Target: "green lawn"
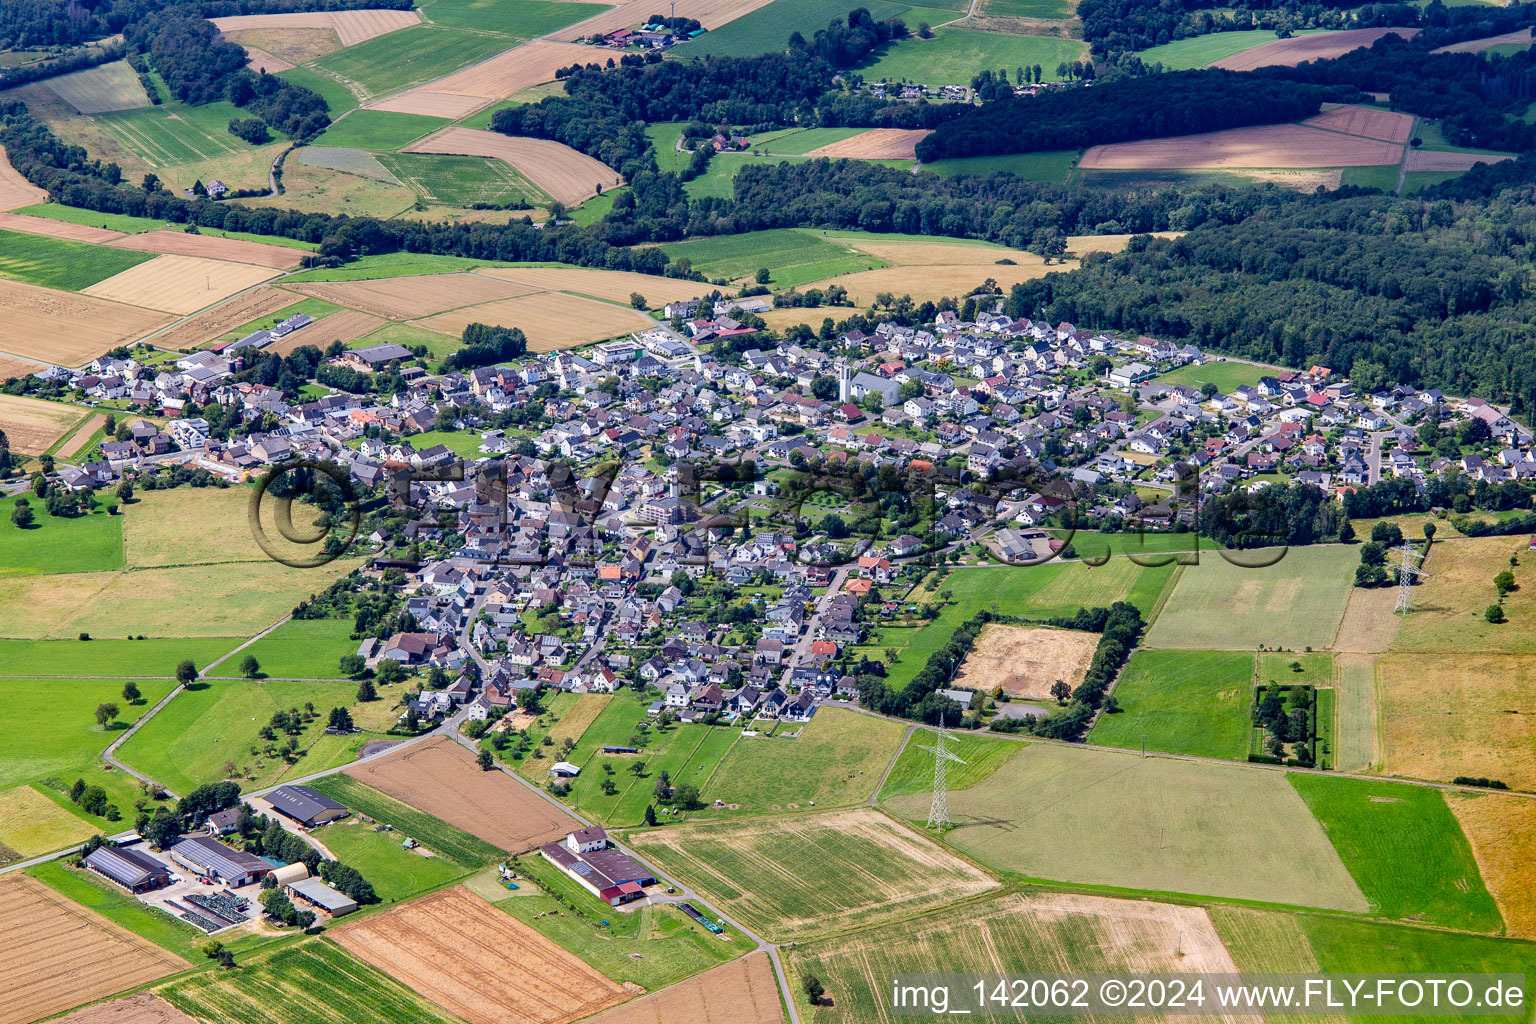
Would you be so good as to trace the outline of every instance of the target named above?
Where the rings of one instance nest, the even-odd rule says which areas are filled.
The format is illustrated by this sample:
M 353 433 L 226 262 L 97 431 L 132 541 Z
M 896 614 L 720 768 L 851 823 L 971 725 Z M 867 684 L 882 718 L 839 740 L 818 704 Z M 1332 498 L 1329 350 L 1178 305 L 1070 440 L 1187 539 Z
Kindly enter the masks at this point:
M 817 236 L 813 232 L 794 229 L 775 229 L 730 236 L 703 238 L 663 245 L 662 249 L 674 260 L 688 259 L 695 269 L 710 278 L 732 279 L 750 276 L 759 268 L 770 268 L 773 284 L 785 286 L 791 277 L 797 280 L 810 281 L 838 274 L 886 266 L 884 261 Z
M 674 49 L 678 57 L 733 56 L 749 56 L 786 50 L 791 33 L 798 31 L 809 40 L 817 30 L 825 29 L 832 18 L 846 18 L 849 9 L 828 5 L 822 0 L 775 0 L 771 3 Z M 892 0 L 872 0 L 858 5 L 868 10 L 877 21 L 900 17 L 914 30 L 922 21 L 936 26 L 956 18 L 966 9 L 962 0 L 931 0 L 926 6 L 918 7 Z
M 562 0 L 429 0 L 421 4 L 421 10 L 433 24 L 485 32 L 496 32 L 518 39 L 532 39 L 549 34 L 609 9 L 605 4 L 579 3 Z
M 409 347 L 425 346 L 433 359 L 442 359 L 460 347 L 462 343 L 458 338 L 404 324 L 387 324 L 366 336 L 348 343 L 349 348 L 363 347 L 389 343 L 398 344 Z
M 188 658 L 200 667 L 235 648 L 244 638 L 212 638 L 130 640 L 117 638 L 97 638 L 89 641 L 69 640 L 0 640 L 0 663 L 5 674 L 39 676 L 76 676 L 100 674 L 105 665 L 121 677 L 152 676 L 172 678 L 180 661 Z
M 1321 823 L 1360 888 L 1378 913 L 1389 917 L 1473 931 L 1493 932 L 1503 925 L 1499 911 L 1487 891 L 1467 841 L 1441 793 L 1435 789 L 1389 782 L 1293 773 L 1287 777 Z
M 1190 651 L 1136 651 L 1129 660 L 1113 692 L 1123 710 L 1114 714 L 1101 714 L 1088 739 L 1090 743 L 1138 750 L 1144 741 L 1148 750 L 1239 760 L 1246 758 L 1251 719 L 1253 655 L 1247 652 Z
M 0 498 L 0 577 L 111 570 L 123 568 L 124 562 L 121 515 L 107 515 L 105 509 L 75 518 L 54 517 L 45 512 L 43 500 L 26 494 L 34 515 L 33 525 L 25 529 L 16 526 L 10 519 L 18 498 Z
M 1396 191 L 1401 173 L 1399 164 L 1344 168 L 1341 177 L 1341 185 L 1378 189 L 1386 193 L 1392 193 Z
M 1058 81 L 1057 68 L 1062 62 L 1073 63 L 1087 56 L 1087 47 L 1079 41 L 1054 37 L 1014 35 L 954 28 L 940 28 L 927 40 L 913 36 L 889 45 L 879 57 L 861 68 L 859 73 L 869 81 L 907 81 L 930 85 L 968 85 L 976 74 L 983 70 L 1003 69 L 1011 76 L 1016 68 L 1040 65 L 1043 81 Z
M 441 431 L 435 430 L 406 436 L 405 439 L 418 451 L 440 444 L 445 446 L 464 459 L 476 459 L 486 457 L 478 450 L 483 438 L 478 432 L 464 431 Z M 380 343 L 370 341 L 370 345 Z
M 946 775 L 949 790 L 954 791 L 971 788 L 982 783 L 1005 762 L 1023 749 L 1019 742 L 980 732 L 949 732 L 945 748 L 964 763 L 949 763 Z M 936 733 L 927 729 L 918 729 L 909 737 L 879 793 L 880 800 L 920 793 L 931 793 L 933 788 L 933 753 L 931 749 L 936 741 Z
M 156 106 L 105 114 L 94 115 L 94 119 L 128 149 L 154 167 L 170 167 L 201 162 L 220 157 L 249 154 L 264 147 L 253 146 L 228 132 L 229 119 L 249 116 L 247 112 L 225 101 L 196 106 L 173 101 Z M 286 145 L 286 141 L 274 141 L 263 145 L 275 156 Z
M 379 154 L 379 161 L 424 202 L 457 206 L 469 206 L 476 203 L 510 204 L 531 207 L 548 201 L 548 195 L 504 160 L 479 157 L 398 153 Z
M 1188 38 L 1149 48 L 1136 54 L 1146 63 L 1160 63 L 1166 71 L 1186 70 L 1204 67 L 1214 62 L 1278 39 L 1277 33 L 1272 30 L 1257 29 L 1217 32 Z M 1297 37 L 1318 34 L 1322 29 L 1302 29 L 1292 33 Z
M 333 78 L 323 75 L 308 67 L 300 66 L 279 73 L 279 77 L 320 94 L 327 102 L 329 114 L 333 119 L 345 112 L 357 108 L 359 104 L 358 99 L 351 90 Z
M 201 959 L 200 946 L 207 940 L 204 933 L 160 910 L 152 908 L 86 870 L 67 868 L 62 861 L 56 860 L 30 867 L 26 873 L 72 900 L 125 929 L 157 945 L 195 961 Z
M 484 841 L 436 818 L 415 809 L 342 773 L 336 773 L 309 783 L 314 789 L 343 803 L 354 812 L 394 826 L 398 837 L 409 836 L 415 838 L 433 852 L 466 867 L 478 868 L 501 861 L 505 856 L 504 852 Z
M 856 127 L 840 127 L 836 128 L 812 128 L 771 132 L 753 139 L 753 149 L 761 148 L 771 154 L 805 155 L 815 149 L 851 138 L 869 129 Z
M 988 174 L 1006 172 L 1027 180 L 1062 184 L 1075 166 L 1079 155 L 1077 150 L 1063 150 L 1036 153 L 973 157 L 949 158 L 922 165 L 922 169 L 946 177 L 964 174 Z
M 79 291 L 121 272 L 154 258 L 156 254 L 104 247 L 53 237 L 0 230 L 0 278 L 69 291 Z
M 216 670 L 217 674 L 231 676 L 239 674 L 239 662 L 247 655 L 257 658 L 263 675 L 274 678 L 317 679 L 345 679 L 339 668 L 340 657 L 356 653 L 360 641 L 351 639 L 352 620 L 332 619 L 313 620 L 290 620 L 249 647 L 237 658 L 231 659 Z
M 1168 386 L 1183 385 L 1198 388 L 1207 383 L 1213 383 L 1222 394 L 1229 394 L 1240 385 L 1256 385 L 1260 378 L 1278 372 L 1244 362 L 1218 361 L 1197 365 L 1192 364 L 1177 368 L 1156 378 L 1157 382 Z
M 397 112 L 369 110 L 357 110 L 333 125 L 314 141 L 314 145 L 341 148 L 354 148 L 372 151 L 385 151 L 398 149 L 450 123 L 447 119 Z
M 386 95 L 441 77 L 484 60 L 508 48 L 509 36 L 434 25 L 419 25 L 389 33 L 327 55 L 314 62 L 313 66 L 355 83 L 372 96 Z
M 359 871 L 384 902 L 397 902 L 465 876 L 473 869 L 442 855 L 426 856 L 403 847 L 403 834 L 397 831 L 375 832 L 372 827 L 354 817 L 328 826 L 316 833 L 315 837 L 341 861 Z

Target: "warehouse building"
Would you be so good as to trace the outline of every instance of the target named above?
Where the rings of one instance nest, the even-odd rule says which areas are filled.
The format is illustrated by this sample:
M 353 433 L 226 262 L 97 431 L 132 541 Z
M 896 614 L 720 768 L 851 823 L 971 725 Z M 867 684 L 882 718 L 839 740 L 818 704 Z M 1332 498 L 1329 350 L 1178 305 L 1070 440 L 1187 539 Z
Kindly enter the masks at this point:
M 285 785 L 271 791 L 265 797 L 275 811 L 305 826 L 311 827 L 346 817 L 350 812 L 347 807 L 306 786 L 298 785 Z
M 358 909 L 358 904 L 349 897 L 316 878 L 305 878 L 287 884 L 285 890 L 291 898 L 308 904 L 324 911 L 334 918 L 350 913 Z
M 139 850 L 103 846 L 84 857 L 83 865 L 133 893 L 142 893 L 168 885 L 170 881 L 170 872 L 167 865 Z
M 214 878 L 234 888 L 257 882 L 272 869 L 272 865 L 256 856 L 227 846 L 210 837 L 194 836 L 176 844 L 170 851 L 171 859 L 199 875 Z

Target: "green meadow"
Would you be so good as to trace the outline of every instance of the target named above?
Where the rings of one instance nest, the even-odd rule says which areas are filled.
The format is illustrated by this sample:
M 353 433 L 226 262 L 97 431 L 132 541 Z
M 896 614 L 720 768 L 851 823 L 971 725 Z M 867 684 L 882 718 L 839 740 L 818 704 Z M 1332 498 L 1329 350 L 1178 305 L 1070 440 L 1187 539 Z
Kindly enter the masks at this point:
M 1251 721 L 1253 654 L 1245 652 L 1193 651 L 1138 651 L 1132 654 L 1113 692 L 1121 710 L 1100 715 L 1089 737 L 1090 743 L 1139 750 L 1144 740 L 1147 750 L 1239 760 L 1246 758 Z
M 256 657 L 263 676 L 280 679 L 345 679 L 339 668 L 340 657 L 356 653 L 361 641 L 351 639 L 352 620 L 325 619 L 289 620 L 254 643 L 237 658 L 232 658 L 217 669 L 219 675 L 232 676 L 239 674 L 238 663 L 247 655 Z
M 154 258 L 155 254 L 99 246 L 53 237 L 0 230 L 0 278 L 67 291 L 79 291 Z
M 123 568 L 124 563 L 122 516 L 108 514 L 103 507 L 89 514 L 71 518 L 50 516 L 45 510 L 43 499 L 26 494 L 34 515 L 33 524 L 23 530 L 10 519 L 19 498 L 0 498 L 0 577 L 111 570 Z

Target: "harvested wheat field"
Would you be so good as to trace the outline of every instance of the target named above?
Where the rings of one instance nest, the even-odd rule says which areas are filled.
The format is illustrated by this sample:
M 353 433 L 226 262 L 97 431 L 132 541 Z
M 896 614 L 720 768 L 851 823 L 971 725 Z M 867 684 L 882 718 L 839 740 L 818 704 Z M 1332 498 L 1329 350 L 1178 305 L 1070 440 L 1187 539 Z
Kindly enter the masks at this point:
M 1410 150 L 1404 163 L 1404 170 L 1410 172 L 1461 172 L 1469 170 L 1479 163 L 1492 164 L 1515 158 L 1510 154 L 1495 154 L 1460 152 L 1430 151 L 1415 149 Z
M 1412 134 L 1413 116 L 1375 108 L 1337 104 L 1324 104 L 1322 113 L 1300 122 L 1307 126 L 1401 144 L 1408 142 Z
M 1335 58 L 1360 47 L 1369 47 L 1385 35 L 1396 34 L 1407 40 L 1419 32 L 1418 28 L 1387 27 L 1359 29 L 1324 33 L 1273 41 L 1213 62 L 1210 67 L 1238 71 L 1247 71 L 1269 66 L 1294 66 L 1307 61 Z
M 0 320 L 7 328 L 0 342 L 0 354 L 77 367 L 124 341 L 135 339 L 170 321 L 167 315 L 133 306 L 6 280 L 0 280 Z
M 700 975 L 592 1017 L 585 1024 L 732 1024 L 782 1024 L 784 1017 L 773 967 L 763 951 L 755 951 L 747 956 L 712 969 Z
M 335 30 L 343 46 L 351 46 L 375 37 L 420 23 L 420 14 L 414 10 L 365 9 L 345 11 L 242 15 L 209 19 L 222 32 L 249 30 L 306 29 L 327 28 Z
M 759 315 L 771 330 L 782 331 L 800 324 L 806 324 L 819 329 L 824 319 L 831 317 L 834 323 L 855 316 L 868 316 L 872 312 L 864 307 L 826 306 L 818 307 L 781 307 Z
M 700 297 L 715 289 L 707 283 L 630 272 L 571 267 L 502 267 L 479 269 L 475 274 L 544 290 L 569 292 L 615 302 L 628 303 L 630 294 L 640 293 L 653 308 L 669 302 Z
M 1536 868 L 1536 801 L 1504 795 L 1446 792 L 1446 800 L 1468 840 L 1486 886 L 1498 905 L 1509 935 L 1529 939 L 1536 938 L 1536 888 L 1530 884 Z
M 141 993 L 97 1004 L 77 1011 L 57 1020 L 52 1024 L 196 1024 L 195 1020 L 156 996 L 146 993 Z
M 46 190 L 31 184 L 10 163 L 4 147 L 0 145 L 0 209 L 10 210 L 46 201 L 48 195 Z
M 210 235 L 192 234 L 177 230 L 157 230 L 124 237 L 112 243 L 116 248 L 219 260 L 284 270 L 292 269 L 301 265 L 304 252 L 299 249 Z
M 251 46 L 245 46 L 248 66 L 253 72 L 260 74 L 275 74 L 292 69 L 294 65 L 260 48 Z
M 1335 652 L 1370 654 L 1381 653 L 1389 649 L 1403 620 L 1401 616 L 1394 613 L 1397 596 L 1395 588 L 1351 588 L 1344 615 L 1332 648 Z
M 17 377 L 27 376 L 45 369 L 45 365 L 27 360 L 14 358 L 0 354 L 0 385 Z
M 500 772 L 482 772 L 471 755 L 452 740 L 438 738 L 386 757 L 349 768 L 348 774 L 394 798 L 509 852 L 521 852 L 560 838 L 580 824 L 547 800 Z
M 342 47 L 335 28 L 327 27 L 305 28 L 253 29 L 235 30 L 224 33 L 227 39 L 245 48 L 254 68 L 256 55 L 261 54 L 294 66 L 307 63 L 334 52 Z
M 678 0 L 675 16 L 697 19 L 705 29 L 713 30 L 764 6 L 772 0 Z M 580 40 L 595 33 L 604 34 L 638 24 L 639 9 L 623 5 L 555 33 L 555 38 L 567 40 Z
M 1529 46 L 1533 40 L 1532 29 L 1528 28 L 1499 35 L 1464 41 L 1440 47 L 1430 52 L 1435 53 L 1482 52 L 1497 46 L 1508 45 Z
M 987 624 L 963 662 L 955 683 L 989 693 L 997 685 L 1010 695 L 1029 698 L 1051 699 L 1050 688 L 1058 680 L 1063 680 L 1075 688 L 1082 680 L 1093 657 L 1099 638 L 1098 634 L 1069 630 Z
M 915 145 L 931 132 L 927 130 L 915 129 L 873 129 L 850 138 L 812 150 L 807 155 L 813 157 L 870 159 L 916 159 Z
M 520 328 L 527 337 L 529 351 L 537 353 L 553 351 L 607 339 L 656 326 L 655 322 L 636 310 L 556 292 L 542 292 L 450 311 L 420 322 L 419 326 L 458 337 L 469 323 L 477 323 Z
M 183 255 L 163 255 L 122 272 L 83 290 L 84 294 L 183 315 L 192 313 L 279 275 L 270 268 Z
M 1104 235 L 1085 235 L 1067 236 L 1067 251 L 1079 255 L 1091 252 L 1101 252 L 1116 253 L 1124 251 L 1134 234 L 1106 234 Z M 1171 239 L 1181 237 L 1183 232 L 1176 231 L 1148 232 L 1154 238 Z
M 996 266 L 1000 259 L 1010 259 L 1017 265 L 1044 266 L 1042 257 L 1024 251 L 983 245 L 947 244 L 942 242 L 896 241 L 852 237 L 837 239 L 851 247 L 878 257 L 898 266 Z
M 295 291 L 341 305 L 396 320 L 405 320 L 432 315 L 461 307 L 529 294 L 533 289 L 470 273 L 459 273 L 341 282 L 315 282 L 290 285 Z
M 41 883 L 23 875 L 13 875 L 0 882 L 0 961 L 6 964 L 6 1000 L 0 1004 L 0 1024 L 23 1024 L 149 982 L 189 966 L 186 961 L 119 927 L 67 899 Z
M 991 278 L 1005 291 L 1015 284 L 1041 277 L 1047 273 L 1072 270 L 1077 264 L 1071 260 L 1048 267 L 1037 261 L 1032 265 L 947 265 L 882 268 L 831 278 L 805 285 L 801 291 L 837 285 L 847 289 L 850 300 L 857 305 L 871 305 L 878 294 L 888 292 L 898 296 L 908 294 L 916 301 L 937 300 L 946 296 L 958 297 L 967 295 L 978 289 L 986 279 Z
M 1208 133 L 1093 146 L 1080 158 L 1079 167 L 1086 170 L 1132 170 L 1192 168 L 1240 168 L 1379 166 L 1398 163 L 1402 158 L 1402 145 L 1288 124 L 1240 128 Z
M 303 345 L 313 345 L 323 350 L 336 340 L 345 344 L 370 333 L 383 325 L 386 321 L 369 313 L 347 310 L 324 317 L 303 331 L 293 333 L 268 346 L 264 350 L 287 356 Z
M 122 233 L 105 229 L 36 217 L 9 213 L 0 213 L 0 229 L 67 239 L 91 243 L 104 243 L 124 237 Z
M 415 143 L 404 151 L 412 153 L 464 155 L 500 159 L 512 166 L 553 198 L 567 204 L 576 204 L 594 195 L 598 187 L 609 188 L 622 183 L 622 178 L 608 166 L 576 150 L 553 141 L 526 137 L 516 137 L 462 127 L 447 127 Z
M 502 53 L 484 62 L 382 101 L 368 104 L 366 109 L 372 109 L 457 118 L 535 85 L 553 81 L 558 68 L 592 59 L 593 50 L 581 45 L 543 40 L 536 40 Z M 633 15 L 625 15 L 623 28 L 632 23 Z
M 267 287 L 261 287 L 246 292 L 214 308 L 182 322 L 154 337 L 153 341 L 158 347 L 180 351 L 190 351 L 228 332 L 294 303 L 298 298 L 290 293 Z
M 105 414 L 95 414 L 79 427 L 65 444 L 60 447 L 56 454 L 61 459 L 68 460 L 80 453 L 95 432 L 103 427 L 105 423 Z
M 83 418 L 83 410 L 63 404 L 18 396 L 0 395 L 0 423 L 15 451 L 26 454 L 40 454 L 46 451 Z
M 627 999 L 629 992 L 522 923 L 462 887 L 454 887 L 365 919 L 341 925 L 328 933 L 338 944 L 446 1010 L 474 1024 L 566 1024 Z

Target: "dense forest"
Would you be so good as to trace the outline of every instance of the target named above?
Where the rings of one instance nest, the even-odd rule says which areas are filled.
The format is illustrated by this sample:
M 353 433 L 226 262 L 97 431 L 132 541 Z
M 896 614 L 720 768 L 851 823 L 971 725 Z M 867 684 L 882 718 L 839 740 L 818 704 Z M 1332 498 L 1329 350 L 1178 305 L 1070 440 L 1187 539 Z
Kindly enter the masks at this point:
M 0 5 L 0 49 L 80 44 L 122 32 L 129 26 L 159 12 L 185 6 L 204 18 L 242 14 L 377 8 L 408 9 L 414 6 L 413 0 L 205 0 L 189 3 L 185 0 L 96 0 L 92 2 L 77 0 L 5 0 Z
M 1319 86 L 1301 80 L 1281 82 L 1254 74 L 1214 70 L 1196 70 L 1143 78 L 1124 78 L 1083 88 L 1049 90 L 1030 96 L 1008 97 L 989 102 L 948 121 L 917 144 L 917 157 L 925 162 L 954 157 L 1076 149 L 1104 143 L 1199 133 L 1252 125 L 1291 122 L 1316 114 L 1325 100 L 1346 101 L 1358 95 L 1348 85 Z

